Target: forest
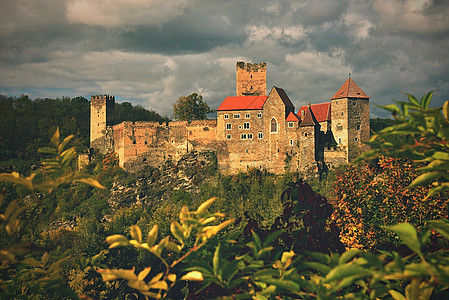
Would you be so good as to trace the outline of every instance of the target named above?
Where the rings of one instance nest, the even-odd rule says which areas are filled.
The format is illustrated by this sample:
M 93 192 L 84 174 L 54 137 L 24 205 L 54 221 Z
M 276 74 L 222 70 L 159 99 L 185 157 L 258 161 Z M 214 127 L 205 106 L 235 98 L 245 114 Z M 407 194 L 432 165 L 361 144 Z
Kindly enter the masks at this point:
M 89 103 L 85 98 L 39 99 L 0 97 L 1 130 L 0 145 L 0 248 L 1 262 L 0 281 L 0 299 L 332 299 L 447 299 L 449 283 L 449 142 L 449 102 L 438 108 L 430 108 L 431 92 L 419 100 L 408 94 L 408 101 L 385 106 L 392 113 L 393 119 L 371 119 L 373 132 L 369 142 L 370 150 L 362 154 L 354 163 L 334 169 L 318 179 L 305 182 L 301 173 L 288 173 L 278 176 L 259 170 L 225 176 L 218 172 L 214 153 L 191 153 L 177 163 L 169 161 L 157 168 L 149 167 L 137 173 L 128 173 L 119 168 L 115 154 L 95 154 L 90 164 L 79 173 L 75 158 L 88 147 Z M 162 121 L 168 118 L 123 102 L 116 111 L 116 122 L 132 119 Z

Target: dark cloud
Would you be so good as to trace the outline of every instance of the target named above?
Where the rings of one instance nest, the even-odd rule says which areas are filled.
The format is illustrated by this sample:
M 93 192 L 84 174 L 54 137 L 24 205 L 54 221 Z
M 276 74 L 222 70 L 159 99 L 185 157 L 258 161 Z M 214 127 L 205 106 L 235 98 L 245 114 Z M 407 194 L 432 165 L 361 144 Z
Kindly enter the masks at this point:
M 374 105 L 391 103 L 392 99 L 402 99 L 401 90 L 422 96 L 426 91 L 435 90 L 435 103 L 449 98 L 449 23 L 445 20 L 449 10 L 448 1 L 376 0 L 371 1 L 297 0 L 286 1 L 210 0 L 95 1 L 81 0 L 0 1 L 0 8 L 3 13 L 0 22 L 0 67 L 2 71 L 0 93 L 12 95 L 27 93 L 32 97 L 83 96 L 99 93 L 113 94 L 122 99 L 154 109 L 163 114 L 170 116 L 173 104 L 180 96 L 199 91 L 212 107 L 216 108 L 225 97 L 235 93 L 235 63 L 239 60 L 251 62 L 267 62 L 268 87 L 275 85 L 285 88 L 296 107 L 311 102 L 327 101 L 346 80 L 348 73 L 372 99 L 372 115 L 389 115 Z

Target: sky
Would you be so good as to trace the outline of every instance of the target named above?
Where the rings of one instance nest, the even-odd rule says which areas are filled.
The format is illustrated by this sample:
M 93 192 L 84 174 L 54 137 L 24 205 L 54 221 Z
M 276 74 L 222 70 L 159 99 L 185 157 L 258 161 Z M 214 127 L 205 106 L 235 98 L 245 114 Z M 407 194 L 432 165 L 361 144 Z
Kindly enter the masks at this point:
M 179 97 L 199 93 L 212 109 L 216 109 L 227 96 L 235 96 L 235 62 L 267 63 L 267 88 L 274 86 L 283 88 L 297 109 L 309 102 L 319 103 L 328 101 L 350 76 L 370 98 L 371 117 L 386 117 L 390 114 L 377 106 L 391 104 L 392 100 L 405 101 L 408 97 L 401 92 L 411 93 L 420 98 L 429 91 L 434 91 L 433 106 L 440 106 L 449 96 L 449 0 L 309 0 L 301 1 L 279 0 L 16 0 L 0 0 L 0 94 L 10 96 L 28 95 L 31 99 L 82 96 L 90 99 L 90 95 L 103 94 L 114 95 L 118 102 L 128 101 L 135 105 L 139 104 L 164 116 L 172 116 L 174 104 Z

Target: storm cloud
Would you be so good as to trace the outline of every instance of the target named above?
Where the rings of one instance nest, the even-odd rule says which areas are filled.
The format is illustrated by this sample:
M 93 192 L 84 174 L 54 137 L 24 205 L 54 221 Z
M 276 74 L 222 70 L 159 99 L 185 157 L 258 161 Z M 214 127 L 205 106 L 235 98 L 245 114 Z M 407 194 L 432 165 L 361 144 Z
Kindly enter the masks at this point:
M 153 109 L 163 115 L 171 116 L 173 104 L 180 96 L 199 92 L 212 108 L 216 108 L 226 96 L 235 95 L 235 63 L 239 60 L 256 63 L 267 62 L 267 79 L 269 88 L 274 85 L 285 89 L 297 108 L 308 102 L 317 103 L 329 100 L 351 73 L 351 77 L 371 98 L 372 117 L 389 115 L 376 106 L 391 103 L 392 99 L 404 100 L 403 90 L 419 97 L 434 89 L 434 105 L 440 105 L 449 98 L 449 23 L 446 19 L 449 14 L 449 5 L 444 0 L 370 0 L 360 1 L 340 0 L 297 1 L 201 0 L 182 1 L 144 0 L 18 0 L 0 2 L 2 12 L 0 38 L 0 93 L 11 96 L 26 94 L 33 98 L 40 97 L 83 96 L 89 98 L 91 94 L 111 94 L 121 101 L 128 101 Z

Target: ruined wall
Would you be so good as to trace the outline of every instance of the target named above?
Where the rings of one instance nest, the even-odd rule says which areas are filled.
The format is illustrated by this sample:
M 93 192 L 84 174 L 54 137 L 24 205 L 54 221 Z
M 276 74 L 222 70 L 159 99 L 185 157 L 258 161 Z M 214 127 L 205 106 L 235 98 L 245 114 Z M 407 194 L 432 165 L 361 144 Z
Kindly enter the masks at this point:
M 169 159 L 175 161 L 179 160 L 182 156 L 190 151 L 215 151 L 216 139 L 216 120 L 203 120 L 205 121 L 185 122 L 172 122 L 160 124 L 156 122 L 123 122 L 114 126 L 114 151 L 119 155 L 119 165 L 130 171 L 136 171 L 147 165 L 153 166 L 157 166 Z
M 236 96 L 246 96 L 250 95 L 259 96 L 265 96 L 267 92 L 266 83 L 266 63 L 254 64 L 241 62 L 237 62 L 236 67 Z
M 329 170 L 343 164 L 347 164 L 347 152 L 336 147 L 326 147 L 324 150 L 324 160 Z

